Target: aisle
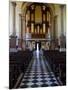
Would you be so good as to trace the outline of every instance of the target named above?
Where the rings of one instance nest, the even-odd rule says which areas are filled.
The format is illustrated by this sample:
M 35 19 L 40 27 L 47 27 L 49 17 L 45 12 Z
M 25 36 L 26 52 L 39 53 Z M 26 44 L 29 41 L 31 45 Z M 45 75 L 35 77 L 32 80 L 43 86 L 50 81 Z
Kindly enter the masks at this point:
M 59 84 L 54 75 L 52 71 L 50 70 L 49 69 L 47 61 L 43 58 L 43 54 L 41 50 L 40 52 L 38 51 L 39 52 L 35 51 L 34 50 L 33 57 L 32 61 L 31 61 L 27 71 L 26 72 L 23 79 L 22 80 L 20 84 L 19 88 L 28 88 L 33 87 L 31 88 L 36 87 L 41 87 L 54 86 L 58 86 Z

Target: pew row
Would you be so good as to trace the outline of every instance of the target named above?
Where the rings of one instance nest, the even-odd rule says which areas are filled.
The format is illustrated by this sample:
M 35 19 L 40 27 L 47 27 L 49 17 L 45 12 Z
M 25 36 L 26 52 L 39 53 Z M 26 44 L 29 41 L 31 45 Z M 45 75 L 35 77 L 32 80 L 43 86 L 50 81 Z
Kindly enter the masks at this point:
M 57 78 L 59 77 L 63 84 L 64 85 L 66 85 L 66 52 L 60 52 L 57 50 L 46 50 L 48 51 L 43 50 L 45 58 L 46 58 L 52 70 Z
M 33 55 L 32 56 L 32 51 L 27 50 L 25 51 L 21 50 L 23 51 L 13 52 L 12 51 L 9 55 L 9 87 L 10 89 L 13 88 L 16 83 L 18 78 L 21 73 L 23 73 L 23 77 L 25 73 L 31 60 Z

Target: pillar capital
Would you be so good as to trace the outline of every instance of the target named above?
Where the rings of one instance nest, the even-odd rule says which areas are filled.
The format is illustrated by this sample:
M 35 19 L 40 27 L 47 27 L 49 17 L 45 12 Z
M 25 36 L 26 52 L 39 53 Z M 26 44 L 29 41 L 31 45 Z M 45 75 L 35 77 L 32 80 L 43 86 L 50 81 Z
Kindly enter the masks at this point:
M 15 23 L 16 15 L 16 2 L 10 2 L 12 3 L 13 11 L 12 9 L 13 17 L 13 36 L 16 36 L 16 21 Z
M 62 8 L 66 5 L 60 5 L 60 8 Z
M 12 4 L 15 8 L 16 6 L 16 2 L 12 2 Z

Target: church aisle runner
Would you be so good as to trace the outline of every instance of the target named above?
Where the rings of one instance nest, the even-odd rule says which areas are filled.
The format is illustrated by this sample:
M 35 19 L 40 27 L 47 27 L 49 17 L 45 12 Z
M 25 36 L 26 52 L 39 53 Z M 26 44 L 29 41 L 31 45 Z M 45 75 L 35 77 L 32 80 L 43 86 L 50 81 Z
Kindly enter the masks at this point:
M 32 54 L 34 54 L 33 57 L 33 59 L 30 64 L 28 69 L 25 74 L 24 77 L 21 82 L 19 88 L 29 88 L 33 87 L 31 88 L 36 87 L 41 87 L 54 86 L 58 86 L 59 84 L 53 73 L 53 72 L 50 71 L 49 73 L 48 69 L 45 64 L 46 64 L 43 58 L 43 56 L 40 50 L 40 52 L 36 52 L 36 51 Z

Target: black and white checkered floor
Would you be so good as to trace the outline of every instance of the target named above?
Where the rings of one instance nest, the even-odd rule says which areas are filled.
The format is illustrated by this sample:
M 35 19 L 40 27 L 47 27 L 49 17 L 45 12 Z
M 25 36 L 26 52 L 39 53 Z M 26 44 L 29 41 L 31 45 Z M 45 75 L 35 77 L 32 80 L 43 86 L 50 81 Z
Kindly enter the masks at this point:
M 52 86 L 56 86 L 60 85 L 56 78 L 51 70 L 49 72 L 49 68 L 47 64 L 46 59 L 43 58 L 42 51 L 38 52 L 35 51 L 33 57 L 32 61 L 31 61 L 27 71 L 26 72 L 23 79 L 22 80 L 19 87 L 22 88 L 26 88 L 33 87 L 31 88 L 36 87 L 43 87 Z

